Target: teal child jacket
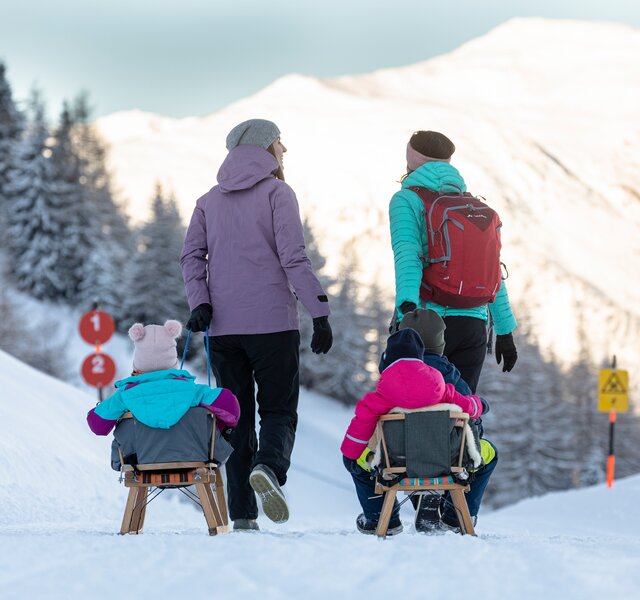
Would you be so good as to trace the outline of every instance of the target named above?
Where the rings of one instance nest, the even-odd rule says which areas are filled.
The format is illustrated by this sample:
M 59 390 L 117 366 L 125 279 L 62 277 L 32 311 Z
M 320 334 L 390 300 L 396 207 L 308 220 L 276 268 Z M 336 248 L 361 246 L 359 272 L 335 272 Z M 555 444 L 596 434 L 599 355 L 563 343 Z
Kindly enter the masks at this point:
M 96 414 L 109 422 L 120 418 L 124 412 L 129 411 L 141 422 L 150 427 L 167 429 L 176 424 L 191 407 L 202 405 L 206 407 L 211 406 L 221 393 L 222 388 L 210 388 L 209 386 L 195 383 L 195 377 L 185 370 L 170 369 L 139 374 L 116 382 L 117 392 L 94 408 Z

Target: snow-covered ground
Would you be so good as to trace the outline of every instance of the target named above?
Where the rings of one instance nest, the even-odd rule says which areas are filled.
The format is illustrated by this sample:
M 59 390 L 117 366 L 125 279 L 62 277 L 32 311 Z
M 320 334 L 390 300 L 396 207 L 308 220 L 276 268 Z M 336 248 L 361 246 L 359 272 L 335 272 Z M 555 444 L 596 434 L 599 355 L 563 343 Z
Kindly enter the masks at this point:
M 477 539 L 451 534 L 431 538 L 413 533 L 410 510 L 404 510 L 405 533 L 383 541 L 356 533 L 353 524 L 359 508 L 348 476 L 342 467 L 338 447 L 352 411 L 314 393 L 301 394 L 300 423 L 290 480 L 286 487 L 293 517 L 279 527 L 260 517 L 261 532 L 208 537 L 202 515 L 175 495 L 150 504 L 142 536 L 117 536 L 126 493 L 108 464 L 109 440 L 93 436 L 85 425 L 85 412 L 95 403 L 94 396 L 43 375 L 0 351 L 0 598 L 175 598 L 186 595 L 193 598 L 391 598 L 402 592 L 419 598 L 460 597 L 492 599 L 629 599 L 637 597 L 637 573 L 640 566 L 640 523 L 636 509 L 640 476 L 617 482 L 612 490 L 597 487 L 533 498 L 500 511 L 481 515 Z

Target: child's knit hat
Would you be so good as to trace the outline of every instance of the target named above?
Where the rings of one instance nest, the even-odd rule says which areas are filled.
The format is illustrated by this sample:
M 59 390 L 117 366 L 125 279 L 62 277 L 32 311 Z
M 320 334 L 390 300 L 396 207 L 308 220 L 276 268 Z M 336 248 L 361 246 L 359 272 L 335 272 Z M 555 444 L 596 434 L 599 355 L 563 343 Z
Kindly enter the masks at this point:
M 437 354 L 442 355 L 444 351 L 445 344 L 444 333 L 446 326 L 440 315 L 431 309 L 424 309 L 418 308 L 406 314 L 399 325 L 399 329 L 411 328 L 417 331 L 424 345 L 426 351 Z
M 397 360 L 410 358 L 422 360 L 423 353 L 424 349 L 423 344 L 418 333 L 412 329 L 406 328 L 395 333 L 388 338 L 386 348 L 381 358 L 379 368 L 381 372 Z
M 145 372 L 174 369 L 178 366 L 177 344 L 176 339 L 181 335 L 182 329 L 181 323 L 175 320 L 167 320 L 164 325 L 151 325 L 143 326 L 140 322 L 132 325 L 128 333 L 134 344 L 133 366 L 136 371 Z

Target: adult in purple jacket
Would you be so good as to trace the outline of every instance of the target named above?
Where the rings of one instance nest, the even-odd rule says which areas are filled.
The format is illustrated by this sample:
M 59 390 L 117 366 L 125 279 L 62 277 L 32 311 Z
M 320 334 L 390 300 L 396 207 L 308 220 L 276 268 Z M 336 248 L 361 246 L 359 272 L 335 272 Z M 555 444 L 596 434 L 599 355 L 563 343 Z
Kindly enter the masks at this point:
M 230 516 L 236 529 L 258 529 L 256 492 L 266 515 L 275 522 L 285 522 L 290 514 L 280 486 L 286 482 L 295 437 L 299 388 L 299 332 L 297 298 L 301 301 L 313 319 L 312 352 L 327 353 L 332 344 L 328 300 L 307 258 L 297 200 L 293 190 L 284 182 L 283 155 L 286 149 L 280 140 L 280 130 L 268 120 L 252 119 L 239 124 L 227 135 L 226 146 L 229 152 L 217 175 L 218 184 L 198 200 L 186 235 L 181 262 L 187 297 L 192 312 L 186 328 L 202 332 L 209 326 L 212 367 L 219 385 L 229 388 L 240 401 L 241 417 L 230 441 L 235 451 L 226 465 Z M 260 422 L 259 444 L 256 438 L 254 380 L 257 385 L 257 399 Z

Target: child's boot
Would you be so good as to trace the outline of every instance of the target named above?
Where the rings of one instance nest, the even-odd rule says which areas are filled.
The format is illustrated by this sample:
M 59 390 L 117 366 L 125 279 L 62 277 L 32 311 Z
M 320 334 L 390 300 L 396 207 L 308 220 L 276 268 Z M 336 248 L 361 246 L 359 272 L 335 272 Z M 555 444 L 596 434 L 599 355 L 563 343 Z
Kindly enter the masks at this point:
M 440 513 L 441 495 L 438 493 L 422 493 L 419 497 L 415 518 L 415 528 L 416 532 L 425 533 L 437 533 L 441 528 Z
M 378 521 L 376 520 L 367 519 L 362 512 L 356 519 L 356 525 L 359 532 L 368 535 L 374 535 L 378 525 Z M 403 530 L 403 526 L 398 515 L 392 515 L 386 535 L 391 536 L 401 533 Z

